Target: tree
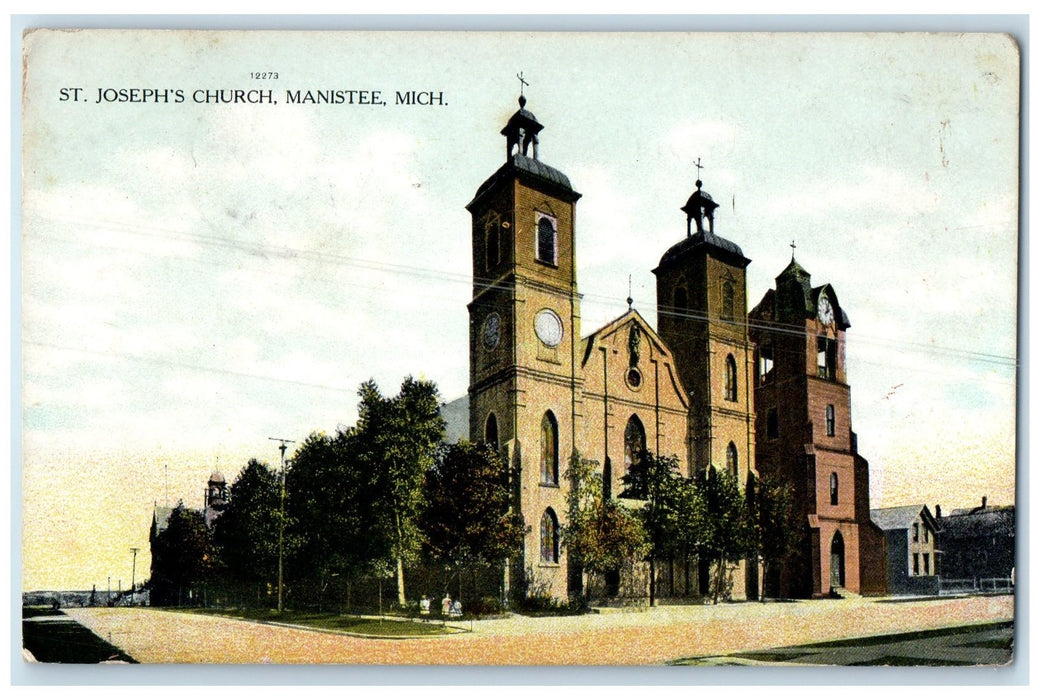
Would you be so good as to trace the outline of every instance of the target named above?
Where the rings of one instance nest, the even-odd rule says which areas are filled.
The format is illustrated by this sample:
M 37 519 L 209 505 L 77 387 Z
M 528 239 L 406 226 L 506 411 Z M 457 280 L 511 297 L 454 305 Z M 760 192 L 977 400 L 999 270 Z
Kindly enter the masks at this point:
M 390 558 L 396 565 L 398 604 L 406 605 L 404 563 L 413 559 L 421 546 L 422 539 L 418 524 L 423 504 L 423 483 L 426 472 L 432 467 L 437 447 L 443 437 L 445 424 L 439 413 L 439 395 L 435 383 L 406 377 L 397 396 L 389 398 L 382 397 L 375 382 L 371 380 L 362 384 L 360 390 L 359 420 L 352 436 L 357 447 L 359 462 L 374 475 L 373 529 L 390 543 Z
M 358 458 L 353 430 L 339 430 L 333 437 L 321 432 L 312 433 L 297 449 L 287 468 L 286 482 L 284 555 L 297 579 L 310 581 L 317 592 L 318 606 L 322 606 L 324 592 L 335 575 L 350 578 L 367 572 L 372 560 L 385 556 L 389 546 L 378 530 L 371 527 L 376 486 L 375 476 Z
M 695 536 L 694 532 L 682 529 L 699 523 L 695 491 L 681 475 L 677 456 L 665 457 L 657 456 L 644 450 L 621 481 L 627 486 L 620 497 L 640 500 L 644 502 L 637 512 L 645 534 L 646 557 L 650 566 L 650 606 L 656 603 L 656 562 L 679 553 L 684 542 Z
M 741 491 L 736 476 L 728 472 L 711 467 L 696 480 L 704 510 L 699 529 L 699 552 L 715 569 L 712 587 L 713 602 L 717 604 L 725 583 L 727 564 L 736 563 L 755 549 L 756 531 L 750 515 L 745 495 Z
M 797 549 L 799 538 L 799 529 L 796 520 L 792 490 L 789 484 L 777 475 L 770 474 L 755 482 L 751 499 L 752 517 L 756 530 L 756 540 L 758 552 L 763 562 L 763 575 L 762 598 L 764 601 L 766 584 L 783 565 L 784 561 Z
M 421 522 L 427 549 L 431 557 L 451 571 L 501 563 L 521 550 L 525 529 L 522 514 L 510 510 L 509 471 L 504 461 L 491 445 L 485 443 L 475 444 L 464 440 L 439 450 L 434 466 L 426 473 L 425 484 L 426 503 Z
M 645 535 L 639 519 L 627 508 L 614 499 L 605 497 L 602 478 L 596 461 L 584 459 L 575 452 L 565 476 L 570 486 L 567 502 L 567 521 L 562 534 L 562 541 L 572 562 L 588 573 L 604 576 L 620 568 L 627 562 L 643 556 L 645 551 L 644 539 Z
M 252 458 L 230 486 L 227 508 L 214 525 L 214 541 L 218 548 L 228 576 L 235 581 L 256 585 L 274 580 L 277 568 L 280 507 L 279 477 L 271 468 Z
M 153 588 L 161 604 L 183 604 L 187 595 L 217 568 L 219 561 L 208 529 L 200 512 L 185 507 L 180 501 L 170 514 L 166 529 L 158 535 L 152 548 L 153 564 Z

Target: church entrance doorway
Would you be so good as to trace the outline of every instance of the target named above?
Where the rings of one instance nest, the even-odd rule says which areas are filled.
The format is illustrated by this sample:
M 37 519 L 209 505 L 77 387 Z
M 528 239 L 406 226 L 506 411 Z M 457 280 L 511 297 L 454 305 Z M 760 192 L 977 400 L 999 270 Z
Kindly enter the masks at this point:
M 843 539 L 840 532 L 836 532 L 831 544 L 830 563 L 830 584 L 831 588 L 842 588 L 845 584 L 845 556 Z

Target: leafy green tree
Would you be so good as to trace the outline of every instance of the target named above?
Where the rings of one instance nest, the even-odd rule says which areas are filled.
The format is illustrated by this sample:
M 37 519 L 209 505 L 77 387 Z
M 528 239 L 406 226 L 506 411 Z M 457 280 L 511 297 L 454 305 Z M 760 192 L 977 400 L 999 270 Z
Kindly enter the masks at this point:
M 753 494 L 751 500 L 752 517 L 756 530 L 756 540 L 758 552 L 763 562 L 763 577 L 762 598 L 765 599 L 765 585 L 773 576 L 774 572 L 782 567 L 785 561 L 797 549 L 800 532 L 794 507 L 793 493 L 790 484 L 777 475 L 769 474 L 754 483 Z
M 712 584 L 713 601 L 716 605 L 725 586 L 727 565 L 734 564 L 755 550 L 756 529 L 752 520 L 745 495 L 741 490 L 736 476 L 728 472 L 711 467 L 696 480 L 704 510 L 699 529 L 700 553 L 714 569 L 714 580 Z
M 510 510 L 509 471 L 504 461 L 491 445 L 484 443 L 476 444 L 463 440 L 439 450 L 434 466 L 427 472 L 425 482 L 426 504 L 421 520 L 427 550 L 431 557 L 449 570 L 474 569 L 479 566 L 498 564 L 520 551 L 526 529 L 522 515 Z
M 208 529 L 201 512 L 185 507 L 182 501 L 171 512 L 166 528 L 157 536 L 152 548 L 153 562 L 153 586 L 160 604 L 185 604 L 190 592 L 203 583 L 219 567 L 219 560 Z
M 436 450 L 443 437 L 445 424 L 439 413 L 439 395 L 435 383 L 406 377 L 397 396 L 383 397 L 374 381 L 365 382 L 360 389 L 359 420 L 352 436 L 357 448 L 357 458 L 363 469 L 371 470 L 374 480 L 372 531 L 390 543 L 390 557 L 396 566 L 398 604 L 406 605 L 404 562 L 414 560 L 423 539 L 418 525 L 423 506 L 423 485 L 426 472 L 433 466 Z
M 663 457 L 644 451 L 622 480 L 626 487 L 620 497 L 644 501 L 637 512 L 645 534 L 645 555 L 650 567 L 650 606 L 656 603 L 656 563 L 680 552 L 685 541 L 696 538 L 696 532 L 683 529 L 699 525 L 698 508 L 695 491 L 681 474 L 678 456 Z
M 367 573 L 371 561 L 385 555 L 388 545 L 371 526 L 373 504 L 376 490 L 374 475 L 366 470 L 358 457 L 352 429 L 330 436 L 322 432 L 312 433 L 298 448 L 288 465 L 286 480 L 284 555 L 295 578 L 312 583 L 321 608 L 323 594 L 334 577 L 352 578 Z
M 258 591 L 261 584 L 273 581 L 277 573 L 280 502 L 279 477 L 270 467 L 252 458 L 230 486 L 227 508 L 214 525 L 213 536 L 226 569 L 226 575 L 233 581 L 255 585 Z
M 570 485 L 567 502 L 567 521 L 562 534 L 562 541 L 572 561 L 588 573 L 603 576 L 622 567 L 627 562 L 645 555 L 645 534 L 639 518 L 617 500 L 605 497 L 602 478 L 596 461 L 584 459 L 575 452 L 564 477 Z

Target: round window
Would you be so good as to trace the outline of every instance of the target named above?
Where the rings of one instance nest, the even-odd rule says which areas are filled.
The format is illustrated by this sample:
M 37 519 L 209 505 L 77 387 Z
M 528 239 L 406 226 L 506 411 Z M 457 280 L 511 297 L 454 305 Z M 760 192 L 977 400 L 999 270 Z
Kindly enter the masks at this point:
M 638 389 L 641 384 L 641 375 L 637 368 L 630 368 L 626 374 L 626 382 L 632 389 Z
M 557 347 L 561 342 L 563 338 L 563 324 L 561 319 L 556 313 L 549 309 L 543 309 L 535 316 L 535 328 L 536 334 L 540 341 L 549 347 Z

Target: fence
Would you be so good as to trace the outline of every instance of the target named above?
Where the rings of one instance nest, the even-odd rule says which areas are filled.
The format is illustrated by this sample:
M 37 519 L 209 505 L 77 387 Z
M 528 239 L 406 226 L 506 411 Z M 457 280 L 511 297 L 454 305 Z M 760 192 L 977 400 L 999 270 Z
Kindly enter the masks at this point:
M 1014 584 L 1012 578 L 988 578 L 950 579 L 939 577 L 939 595 L 969 594 L 976 593 L 1009 593 L 1014 591 Z

